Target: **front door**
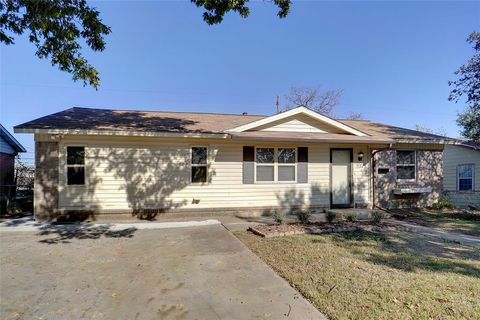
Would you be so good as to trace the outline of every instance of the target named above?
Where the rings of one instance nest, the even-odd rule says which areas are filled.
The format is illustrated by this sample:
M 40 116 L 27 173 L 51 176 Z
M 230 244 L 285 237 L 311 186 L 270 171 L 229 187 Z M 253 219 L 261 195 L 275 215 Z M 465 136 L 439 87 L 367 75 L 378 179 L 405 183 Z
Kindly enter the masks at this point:
M 331 149 L 331 207 L 351 207 L 351 165 L 352 149 Z

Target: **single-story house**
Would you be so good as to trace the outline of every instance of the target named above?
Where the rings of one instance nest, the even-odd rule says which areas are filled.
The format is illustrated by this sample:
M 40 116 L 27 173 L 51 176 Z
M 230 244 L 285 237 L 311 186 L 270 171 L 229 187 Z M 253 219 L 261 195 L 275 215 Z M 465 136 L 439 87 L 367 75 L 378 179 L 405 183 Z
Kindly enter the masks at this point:
M 456 207 L 465 208 L 471 206 L 480 208 L 480 145 L 474 143 L 462 142 L 455 145 L 446 145 L 444 151 L 444 190 L 445 194 L 452 202 Z
M 93 109 L 75 107 L 16 126 L 14 132 L 35 134 L 36 171 L 35 188 L 35 215 L 37 219 L 54 219 L 63 214 L 82 214 L 164 212 L 204 212 L 223 211 L 256 214 L 282 209 L 307 208 L 311 210 L 340 207 L 380 207 L 429 206 L 440 198 L 443 186 L 442 160 L 444 147 L 449 138 L 364 120 L 336 120 L 302 107 L 269 116 L 254 115 Z
M 15 194 L 15 156 L 19 153 L 27 152 L 26 150 L 0 123 L 0 198 L 3 203 L 12 198 Z

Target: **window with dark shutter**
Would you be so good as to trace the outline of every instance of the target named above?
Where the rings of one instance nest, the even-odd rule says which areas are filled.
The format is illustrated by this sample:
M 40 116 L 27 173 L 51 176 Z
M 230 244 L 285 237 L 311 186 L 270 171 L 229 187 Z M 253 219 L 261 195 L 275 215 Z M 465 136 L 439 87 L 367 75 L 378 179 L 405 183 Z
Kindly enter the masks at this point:
M 300 183 L 308 183 L 308 147 L 298 147 L 298 154 L 297 175 L 298 175 L 297 182 Z
M 243 179 L 242 179 L 244 184 L 252 184 L 254 183 L 255 175 L 254 171 L 255 169 L 255 148 L 252 146 L 244 146 L 243 149 Z

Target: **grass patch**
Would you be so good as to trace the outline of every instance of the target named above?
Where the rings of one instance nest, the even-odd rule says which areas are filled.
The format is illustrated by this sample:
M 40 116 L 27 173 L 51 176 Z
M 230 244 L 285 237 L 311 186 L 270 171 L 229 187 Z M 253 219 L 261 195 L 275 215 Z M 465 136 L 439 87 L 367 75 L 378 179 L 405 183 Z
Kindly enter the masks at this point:
M 303 235 L 275 238 L 262 238 L 247 232 L 235 232 L 236 236 L 248 246 L 267 263 L 331 319 L 477 319 L 480 312 L 480 250 L 404 232 L 375 233 L 363 231 L 323 235 Z
M 417 212 L 408 212 L 408 215 L 405 221 L 410 221 L 421 225 L 452 232 L 462 233 L 475 236 L 480 236 L 480 214 L 466 214 L 462 212 L 447 212 L 425 210 Z

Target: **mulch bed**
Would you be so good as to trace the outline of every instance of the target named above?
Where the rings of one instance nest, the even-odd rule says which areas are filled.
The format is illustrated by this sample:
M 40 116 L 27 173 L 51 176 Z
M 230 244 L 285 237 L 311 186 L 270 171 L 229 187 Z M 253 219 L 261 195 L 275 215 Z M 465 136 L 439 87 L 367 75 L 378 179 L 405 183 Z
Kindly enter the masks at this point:
M 257 235 L 268 238 L 273 237 L 301 234 L 320 234 L 324 233 L 347 232 L 356 231 L 362 229 L 367 226 L 373 226 L 372 222 L 367 221 L 363 222 L 326 223 L 322 222 L 303 224 L 298 223 L 267 225 L 258 225 L 250 227 L 248 230 Z

